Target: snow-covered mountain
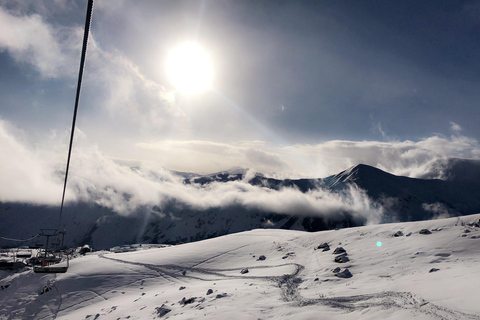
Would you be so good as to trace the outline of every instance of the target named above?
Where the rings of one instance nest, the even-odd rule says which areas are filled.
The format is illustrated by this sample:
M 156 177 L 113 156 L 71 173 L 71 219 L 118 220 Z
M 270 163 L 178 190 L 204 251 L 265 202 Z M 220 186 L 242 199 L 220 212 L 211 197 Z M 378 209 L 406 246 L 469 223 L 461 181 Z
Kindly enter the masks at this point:
M 276 190 L 293 187 L 303 192 L 323 188 L 336 192 L 344 190 L 354 185 L 365 191 L 369 198 L 382 205 L 385 211 L 382 222 L 425 220 L 441 216 L 473 214 L 480 211 L 480 160 L 449 159 L 436 162 L 428 168 L 428 173 L 421 179 L 398 176 L 391 174 L 374 167 L 362 164 L 352 167 L 335 175 L 321 179 L 290 179 L 280 180 L 257 175 L 248 181 L 252 184 Z M 244 179 L 242 174 L 219 173 L 214 175 L 198 177 L 191 179 L 196 183 L 206 184 L 214 182 L 224 182 Z
M 426 221 L 377 225 L 311 233 L 288 230 L 254 230 L 186 244 L 157 248 L 146 245 L 117 248 L 113 251 L 99 251 L 71 259 L 68 272 L 64 274 L 36 274 L 27 268 L 15 273 L 0 270 L 0 319 L 59 319 L 117 320 L 154 319 L 352 319 L 480 320 L 480 267 L 480 214 L 461 217 Z
M 333 176 L 327 178 L 323 180 L 327 187 L 334 190 L 341 190 L 353 183 L 366 192 L 370 198 L 384 207 L 385 213 L 383 218 L 384 222 L 393 221 L 410 221 L 431 219 L 440 216 L 473 214 L 480 211 L 480 179 L 471 179 L 480 173 L 479 161 L 465 161 L 460 168 L 455 165 L 451 166 L 452 172 L 445 167 L 441 171 L 442 175 L 449 178 L 444 180 L 436 179 L 418 179 L 393 175 L 376 168 L 365 165 L 358 165 Z
M 118 214 L 98 201 L 81 201 L 68 204 L 64 211 L 63 226 L 69 233 L 66 239 L 66 245 L 73 246 L 87 243 L 97 248 L 108 248 L 113 246 L 134 243 L 166 243 L 171 244 L 195 241 L 257 228 L 285 229 L 315 231 L 365 225 L 373 215 L 373 222 L 411 221 L 470 214 L 480 212 L 480 179 L 471 179 L 480 173 L 480 161 L 453 159 L 431 166 L 427 177 L 441 177 L 445 179 L 417 179 L 393 175 L 371 166 L 357 165 L 336 175 L 321 179 L 273 179 L 260 174 L 253 175 L 241 169 L 202 176 L 186 173 L 181 174 L 177 184 L 168 184 L 169 189 L 182 187 L 182 193 L 197 192 L 196 200 L 189 203 L 171 196 L 165 198 L 161 203 L 138 205 L 128 214 Z M 0 203 L 0 236 L 15 238 L 28 238 L 36 234 L 40 228 L 50 228 L 57 225 L 59 207 L 16 203 Z M 109 192 L 128 204 L 132 195 L 116 193 L 113 185 Z M 0 245 L 14 245 L 5 241 L 0 241 Z M 215 201 L 217 196 L 223 197 L 222 201 Z M 136 168 L 131 171 L 143 174 Z M 216 195 L 207 199 L 211 193 Z

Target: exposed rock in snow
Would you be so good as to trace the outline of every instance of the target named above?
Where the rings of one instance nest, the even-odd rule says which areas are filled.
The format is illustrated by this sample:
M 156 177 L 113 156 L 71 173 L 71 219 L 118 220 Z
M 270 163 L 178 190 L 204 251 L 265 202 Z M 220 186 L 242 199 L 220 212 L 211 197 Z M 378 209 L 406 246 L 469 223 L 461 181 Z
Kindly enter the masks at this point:
M 1 285 L 0 288 L 2 290 L 6 289 L 11 285 L 9 284 L 4 284 L 6 285 Z
M 180 304 L 184 306 L 188 304 L 194 303 L 196 299 L 196 297 L 192 297 L 187 299 L 184 297 L 183 296 L 182 300 L 179 301 L 179 305 Z
M 346 250 L 342 247 L 338 247 L 334 250 L 333 254 L 339 254 L 346 253 Z
M 429 230 L 427 229 L 423 229 L 421 230 L 420 230 L 419 234 L 427 235 L 433 233 Z
M 290 257 L 294 257 L 295 255 L 295 253 L 294 252 L 290 252 L 288 253 L 282 257 L 282 259 L 286 259 Z
M 319 249 L 324 249 L 321 251 L 329 251 L 330 249 L 330 247 L 328 243 L 325 242 L 321 244 L 316 248 Z
M 350 261 L 349 258 L 348 259 L 346 252 L 345 254 L 339 255 L 335 257 L 334 262 L 339 263 L 344 263 Z
M 260 255 L 262 256 L 258 256 L 260 257 L 256 260 L 258 261 L 262 261 L 266 260 L 266 256 L 264 255 Z
M 158 307 L 155 308 L 156 312 L 158 316 L 158 317 L 162 317 L 166 315 L 168 313 L 172 311 L 172 310 L 164 306 L 166 305 L 164 303 L 162 306 Z
M 352 275 L 348 268 L 341 270 L 337 272 L 335 272 L 335 276 L 339 277 L 340 278 L 351 278 L 352 276 Z
M 400 237 L 404 235 L 402 231 L 400 230 L 396 232 L 393 236 L 396 237 Z

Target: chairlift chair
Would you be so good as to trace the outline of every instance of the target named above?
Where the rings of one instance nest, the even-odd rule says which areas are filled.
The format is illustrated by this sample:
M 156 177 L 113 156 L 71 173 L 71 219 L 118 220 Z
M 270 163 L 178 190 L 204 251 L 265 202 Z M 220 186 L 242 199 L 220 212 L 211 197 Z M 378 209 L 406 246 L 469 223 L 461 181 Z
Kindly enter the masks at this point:
M 34 268 L 34 272 L 37 273 L 66 273 L 69 267 L 68 258 L 67 261 L 67 265 L 65 266 L 58 266 L 54 265 L 46 266 L 35 266 Z
M 61 257 L 57 256 L 55 256 L 51 251 L 49 256 L 46 258 L 41 259 L 41 265 L 39 266 L 34 266 L 33 271 L 36 273 L 66 273 L 69 267 L 69 259 L 68 255 L 66 255 L 67 259 L 66 260 L 66 266 L 62 265 Z
M 27 249 L 19 250 L 21 249 L 17 250 L 16 255 L 17 258 L 30 258 L 32 255 L 32 251 L 30 249 L 26 250 Z

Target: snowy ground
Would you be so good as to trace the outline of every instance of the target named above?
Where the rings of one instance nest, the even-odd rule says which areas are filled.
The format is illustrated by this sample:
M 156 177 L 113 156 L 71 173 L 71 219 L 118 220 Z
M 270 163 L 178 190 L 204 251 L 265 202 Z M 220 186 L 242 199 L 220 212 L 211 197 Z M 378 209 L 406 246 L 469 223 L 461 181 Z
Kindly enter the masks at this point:
M 30 269 L 17 273 L 0 271 L 0 286 L 0 319 L 201 319 L 458 319 L 480 319 L 480 229 L 474 225 L 480 218 L 479 214 L 458 218 L 408 223 L 388 224 L 313 233 L 282 230 L 254 230 L 203 241 L 170 247 L 145 249 L 139 246 L 135 251 L 121 253 L 97 252 L 73 259 L 67 274 L 49 275 L 34 274 Z M 342 264 L 333 260 L 340 255 L 332 253 L 338 247 L 343 247 L 347 253 Z M 331 250 L 317 249 L 318 245 L 327 242 Z M 420 234 L 421 229 L 429 229 L 432 234 Z M 403 236 L 393 237 L 397 231 L 402 231 Z M 52 289 L 42 294 L 46 287 Z

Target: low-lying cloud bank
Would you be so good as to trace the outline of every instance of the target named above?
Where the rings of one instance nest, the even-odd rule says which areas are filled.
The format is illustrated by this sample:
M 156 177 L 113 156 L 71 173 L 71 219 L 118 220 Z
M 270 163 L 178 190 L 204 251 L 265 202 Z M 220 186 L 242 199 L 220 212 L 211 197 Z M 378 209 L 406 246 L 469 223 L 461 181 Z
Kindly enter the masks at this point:
M 157 206 L 162 209 L 163 205 L 174 203 L 196 210 L 234 206 L 242 206 L 249 209 L 282 214 L 317 216 L 327 216 L 340 212 L 349 212 L 372 223 L 379 222 L 384 209 L 372 200 L 360 189 L 352 187 L 342 193 L 332 193 L 321 188 L 305 193 L 295 189 L 287 188 L 278 191 L 251 185 L 245 180 L 225 183 L 214 183 L 204 186 L 196 184 L 185 184 L 182 178 L 163 168 L 145 163 L 133 168 L 116 162 L 91 145 L 79 130 L 72 160 L 67 195 L 67 201 L 93 201 L 122 215 L 131 215 L 141 208 Z M 441 158 L 457 156 L 479 157 L 479 147 L 476 140 L 462 136 L 442 137 L 435 136 L 416 142 L 376 142 L 332 141 L 313 146 L 302 145 L 264 150 L 261 143 L 256 143 L 257 152 L 265 152 L 288 163 L 289 159 L 301 153 L 320 158 L 318 171 L 336 168 L 337 172 L 360 162 L 371 164 L 391 172 L 414 176 L 423 174 L 430 163 Z M 41 149 L 30 147 L 13 136 L 14 129 L 6 121 L 0 121 L 0 147 L 5 155 L 0 160 L 0 202 L 25 202 L 38 204 L 59 205 L 63 180 L 64 158 L 53 151 L 64 148 Z M 222 148 L 215 156 L 225 154 Z M 425 208 L 438 211 L 438 207 Z M 176 148 L 173 143 L 170 150 Z
M 320 178 L 335 174 L 357 164 L 365 164 L 373 166 L 393 174 L 416 178 L 426 176 L 432 164 L 440 159 L 453 158 L 459 158 L 480 159 L 480 145 L 476 139 L 456 134 L 450 136 L 436 135 L 416 141 L 392 141 L 388 142 L 370 141 L 356 141 L 334 140 L 313 145 L 309 144 L 298 144 L 287 146 L 279 146 L 260 141 L 243 141 L 235 143 L 223 143 L 193 140 L 187 141 L 175 141 L 169 140 L 150 143 L 138 143 L 137 147 L 142 155 L 147 152 L 154 157 L 158 154 L 164 154 L 156 158 L 170 168 L 184 171 L 196 166 L 201 171 L 214 172 L 228 169 L 237 166 L 247 168 L 279 178 Z M 195 155 L 195 162 L 191 160 L 188 154 Z M 168 150 L 167 157 L 164 150 Z M 199 168 L 198 163 L 202 164 Z

